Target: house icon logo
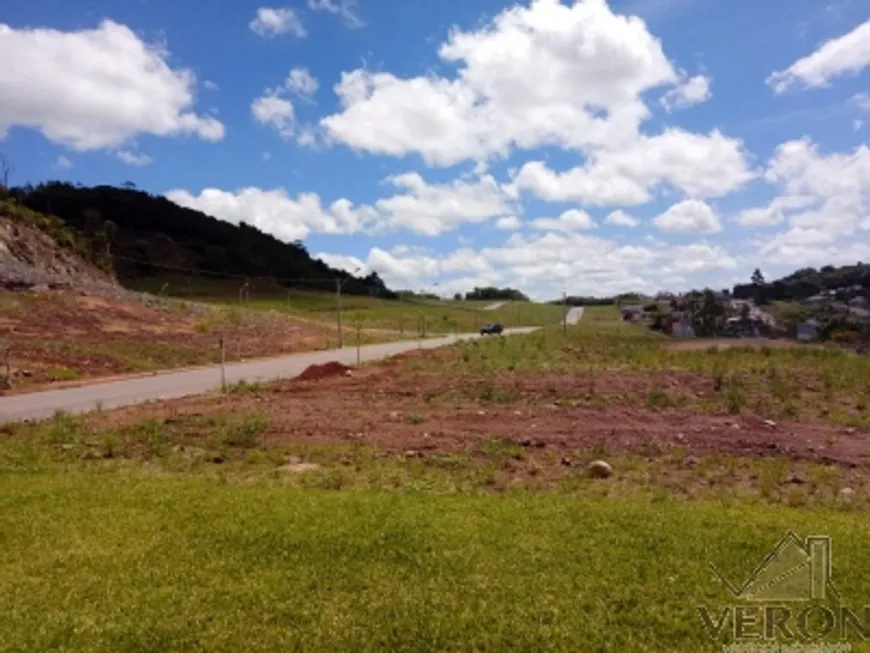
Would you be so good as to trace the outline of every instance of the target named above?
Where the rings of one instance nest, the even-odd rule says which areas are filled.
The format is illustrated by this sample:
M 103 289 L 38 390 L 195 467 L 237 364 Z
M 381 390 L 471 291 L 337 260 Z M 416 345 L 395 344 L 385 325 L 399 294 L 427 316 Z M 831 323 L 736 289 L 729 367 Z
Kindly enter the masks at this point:
M 711 563 L 710 568 L 718 581 L 724 584 L 734 601 L 724 605 L 696 605 L 696 611 L 706 632 L 712 641 L 723 643 L 723 651 L 823 651 L 831 653 L 851 650 L 849 640 L 870 641 L 870 604 L 859 608 L 843 604 L 840 594 L 832 581 L 832 542 L 830 536 L 814 535 L 802 539 L 792 531 L 787 531 L 744 582 L 736 586 Z M 751 648 L 764 644 L 774 648 Z M 800 648 L 806 643 L 810 648 Z
M 832 560 L 832 544 L 830 536 L 809 536 L 803 541 L 792 531 L 788 531 L 762 561 L 742 585 L 735 587 L 711 562 L 710 567 L 716 576 L 738 600 L 753 602 L 774 602 L 839 600 L 840 595 L 831 580 Z

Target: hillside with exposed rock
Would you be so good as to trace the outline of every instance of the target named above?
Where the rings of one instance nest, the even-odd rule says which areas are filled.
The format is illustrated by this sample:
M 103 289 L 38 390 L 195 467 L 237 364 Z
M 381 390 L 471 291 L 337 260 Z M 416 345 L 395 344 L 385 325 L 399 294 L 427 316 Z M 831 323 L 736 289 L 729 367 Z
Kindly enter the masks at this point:
M 312 257 L 301 242 L 284 242 L 247 224 L 234 225 L 188 208 L 181 207 L 162 196 L 152 195 L 128 185 L 122 188 L 110 186 L 82 187 L 60 182 L 50 182 L 10 189 L 9 193 L 18 204 L 32 211 L 60 218 L 68 229 L 95 251 L 103 253 L 122 284 L 174 273 L 200 275 L 212 278 L 272 279 L 288 287 L 303 287 L 309 290 L 334 291 L 336 278 L 343 282 L 343 293 L 396 298 L 375 272 L 360 279 Z

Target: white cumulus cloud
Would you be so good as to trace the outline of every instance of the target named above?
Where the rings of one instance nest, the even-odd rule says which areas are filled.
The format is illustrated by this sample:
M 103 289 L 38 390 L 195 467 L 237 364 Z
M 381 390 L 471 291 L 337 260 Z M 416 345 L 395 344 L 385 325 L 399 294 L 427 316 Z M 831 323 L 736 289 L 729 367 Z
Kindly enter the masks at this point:
M 607 224 L 611 224 L 617 226 L 631 227 L 632 228 L 638 226 L 639 222 L 636 218 L 622 210 L 615 210 L 606 216 L 605 221 Z
M 141 167 L 149 165 L 153 162 L 153 158 L 145 154 L 125 150 L 121 150 L 116 153 L 117 158 L 125 164 L 136 167 Z
M 576 209 L 569 209 L 561 214 L 558 218 L 540 218 L 533 220 L 531 224 L 534 229 L 548 231 L 558 231 L 569 232 L 593 229 L 596 227 L 594 220 L 584 211 Z
M 786 69 L 772 73 L 767 80 L 767 84 L 778 94 L 794 88 L 814 88 L 827 86 L 834 78 L 846 75 L 854 75 L 870 65 L 870 19 L 842 36 L 829 40 L 811 54 L 798 60 Z
M 49 140 L 80 151 L 119 147 L 136 135 L 147 134 L 164 137 L 192 134 L 209 141 L 222 140 L 225 127 L 217 119 L 193 112 L 195 77 L 190 70 L 172 68 L 169 63 L 169 53 L 164 45 L 146 43 L 124 25 L 106 19 L 95 28 L 76 31 L 62 31 L 45 28 L 12 28 L 0 23 L 0 60 L 7 64 L 0 66 L 0 136 L 11 126 L 22 126 L 38 130 Z
M 717 214 L 709 205 L 702 201 L 694 199 L 687 199 L 672 206 L 662 213 L 654 218 L 653 224 L 661 230 L 669 232 L 710 234 L 718 232 L 722 229 L 720 220 Z
M 521 221 L 515 216 L 506 216 L 496 220 L 495 227 L 501 230 L 511 231 L 519 229 L 522 225 Z
M 348 27 L 355 28 L 360 28 L 365 26 L 365 24 L 358 14 L 358 4 L 357 0 L 309 0 L 308 5 L 309 9 L 316 11 L 322 11 L 339 16 Z
M 180 206 L 195 209 L 233 224 L 246 223 L 286 241 L 304 238 L 313 232 L 332 234 L 350 234 L 362 231 L 374 217 L 372 210 L 366 207 L 356 208 L 346 199 L 335 200 L 328 208 L 324 208 L 317 193 L 300 193 L 295 199 L 283 189 L 264 190 L 256 187 L 250 187 L 231 192 L 207 187 L 197 196 L 181 188 L 167 192 L 166 197 Z
M 667 92 L 661 99 L 661 104 L 669 111 L 688 108 L 695 105 L 705 102 L 710 99 L 711 95 L 710 86 L 710 78 L 704 75 L 697 75 L 683 82 L 675 88 Z
M 249 24 L 250 29 L 257 34 L 264 37 L 273 37 L 284 34 L 289 34 L 296 37 L 305 37 L 308 33 L 294 10 L 290 8 L 282 8 L 260 7 L 257 11 L 255 17 Z
M 575 201 L 597 205 L 639 205 L 650 201 L 652 190 L 662 183 L 673 187 L 692 197 L 702 198 L 722 196 L 740 188 L 753 177 L 742 142 L 728 137 L 715 130 L 706 135 L 694 134 L 678 128 L 673 128 L 651 137 L 641 136 L 617 149 L 603 149 L 590 156 L 585 165 L 560 173 L 553 172 L 542 162 L 527 162 L 514 178 L 512 190 L 527 190 L 548 201 Z
M 511 216 L 516 209 L 501 187 L 492 176 L 486 175 L 471 181 L 458 179 L 448 184 L 429 184 L 417 173 L 406 173 L 388 178 L 391 184 L 404 192 L 387 198 L 379 199 L 375 204 L 384 228 L 395 229 L 407 229 L 420 234 L 432 236 L 451 230 L 464 223 L 478 223 L 494 218 Z
M 291 70 L 285 82 L 285 87 L 290 91 L 308 99 L 315 94 L 319 86 L 318 81 L 311 74 L 307 67 L 296 67 Z
M 534 0 L 529 7 L 512 7 L 501 12 L 487 25 L 473 32 L 454 29 L 437 53 L 445 63 L 459 65 L 458 76 L 451 78 L 433 76 L 401 78 L 389 73 L 360 69 L 343 74 L 335 89 L 343 106 L 341 112 L 324 118 L 321 123 L 332 139 L 360 150 L 396 156 L 417 152 L 431 165 L 448 166 L 464 160 L 478 161 L 493 155 L 504 155 L 514 148 L 529 149 L 544 145 L 578 148 L 607 145 L 633 137 L 649 113 L 641 94 L 655 87 L 678 83 L 678 75 L 641 19 L 613 14 L 605 0 L 580 0 L 570 7 L 555 0 Z
M 291 139 L 294 133 L 294 118 L 295 114 L 293 105 L 290 101 L 275 95 L 268 94 L 257 98 L 251 104 L 252 115 L 257 122 L 272 127 L 285 139 Z

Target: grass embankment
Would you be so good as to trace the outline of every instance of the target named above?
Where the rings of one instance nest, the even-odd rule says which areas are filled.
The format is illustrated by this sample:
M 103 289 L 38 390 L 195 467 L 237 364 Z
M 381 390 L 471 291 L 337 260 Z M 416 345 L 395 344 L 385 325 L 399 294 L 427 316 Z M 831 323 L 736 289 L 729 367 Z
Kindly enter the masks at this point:
M 499 310 L 489 311 L 482 309 L 499 302 L 461 302 L 420 299 L 388 300 L 376 297 L 343 294 L 341 299 L 345 328 L 353 329 L 358 323 L 362 329 L 379 329 L 414 336 L 422 330 L 430 334 L 476 331 L 487 322 L 500 322 L 507 326 L 545 326 L 558 323 L 562 319 L 563 307 L 529 302 L 506 302 Z M 297 317 L 331 325 L 336 323 L 336 296 L 333 292 L 288 289 L 266 282 L 254 284 L 249 291 L 248 300 L 240 303 L 241 280 L 177 279 L 173 277 L 136 282 L 131 285 L 134 289 L 157 293 L 163 291 L 170 296 L 183 297 L 207 302 L 242 305 L 253 310 L 275 311 Z
M 264 409 L 237 410 L 233 400 L 273 402 L 264 386 L 243 384 L 196 412 L 130 422 L 108 414 L 4 428 L 0 443 L 0 651 L 190 651 L 716 651 L 722 647 L 710 639 L 696 609 L 703 604 L 716 617 L 735 600 L 710 573 L 711 562 L 734 583 L 741 583 L 787 530 L 833 537 L 833 580 L 845 603 L 860 612 L 870 600 L 870 527 L 863 502 L 837 500 L 837 468 L 825 465 L 806 471 L 807 484 L 819 488 L 817 499 L 799 508 L 787 507 L 786 492 L 752 495 L 727 473 L 737 465 L 755 465 L 753 472 L 777 487 L 786 463 L 775 457 L 748 462 L 719 458 L 703 460 L 689 472 L 710 489 L 691 501 L 650 457 L 615 459 L 616 477 L 601 481 L 586 477 L 581 466 L 555 483 L 506 484 L 504 472 L 524 463 L 531 451 L 496 438 L 473 445 L 467 452 L 398 458 L 357 444 L 307 446 L 304 438 L 275 441 Z M 571 401 L 622 401 L 606 392 L 606 375 L 693 370 L 714 382 L 714 370 L 743 379 L 748 398 L 763 392 L 772 368 L 823 379 L 827 371 L 839 370 L 830 401 L 854 397 L 868 369 L 843 352 L 790 349 L 675 352 L 633 327 L 612 326 L 612 311 L 587 311 L 588 322 L 561 336 L 557 330 L 460 346 L 453 354 L 405 364 L 452 380 L 457 374 L 513 377 L 564 370 L 597 380 L 592 399 L 580 394 Z M 800 389 L 799 412 L 825 398 L 823 382 L 817 390 Z M 427 427 L 412 412 L 406 419 L 409 431 Z M 852 631 L 852 651 L 870 651 Z M 626 400 L 647 411 L 647 397 Z M 303 462 L 320 466 L 301 473 L 295 466 Z
M 276 312 L 248 310 L 237 306 L 207 305 L 172 299 L 145 302 L 115 301 L 63 292 L 31 293 L 0 292 L 0 354 L 5 367 L 5 353 L 8 346 L 14 391 L 59 382 L 185 367 L 217 364 L 220 360 L 220 342 L 223 337 L 226 361 L 231 361 L 326 349 L 337 346 L 339 339 L 335 325 L 315 323 Z M 362 330 L 358 334 L 351 324 L 345 327 L 345 343 L 349 345 L 379 342 L 396 339 L 396 334 Z M 0 373 L 5 379 L 5 368 Z

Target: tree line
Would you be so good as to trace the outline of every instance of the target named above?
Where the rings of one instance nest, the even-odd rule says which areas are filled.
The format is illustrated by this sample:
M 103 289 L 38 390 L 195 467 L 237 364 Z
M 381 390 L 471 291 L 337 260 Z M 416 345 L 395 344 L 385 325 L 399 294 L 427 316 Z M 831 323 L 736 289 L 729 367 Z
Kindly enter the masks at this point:
M 759 304 L 765 304 L 775 301 L 801 301 L 825 291 L 840 291 L 844 293 L 850 287 L 861 287 L 864 293 L 870 292 L 870 264 L 859 263 L 838 267 L 828 265 L 818 269 L 810 267 L 802 268 L 787 276 L 771 282 L 766 281 L 761 271 L 756 269 L 749 283 L 735 285 L 731 294 L 734 299 L 750 299 Z
M 195 274 L 275 279 L 290 287 L 294 280 L 305 280 L 305 288 L 335 290 L 336 280 L 342 282 L 342 293 L 375 295 L 386 298 L 398 297 L 375 272 L 361 278 L 331 267 L 322 261 L 311 256 L 301 241 L 287 243 L 244 223 L 234 225 L 217 219 L 196 210 L 179 206 L 166 198 L 139 190 L 129 183 L 121 187 L 105 185 L 88 187 L 57 181 L 9 188 L 6 193 L 17 203 L 34 212 L 60 218 L 79 239 L 89 243 L 95 256 L 109 263 L 121 283 L 162 275 L 174 270 Z

